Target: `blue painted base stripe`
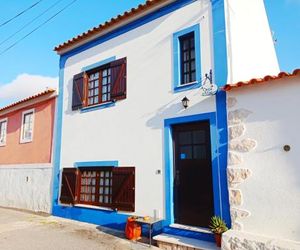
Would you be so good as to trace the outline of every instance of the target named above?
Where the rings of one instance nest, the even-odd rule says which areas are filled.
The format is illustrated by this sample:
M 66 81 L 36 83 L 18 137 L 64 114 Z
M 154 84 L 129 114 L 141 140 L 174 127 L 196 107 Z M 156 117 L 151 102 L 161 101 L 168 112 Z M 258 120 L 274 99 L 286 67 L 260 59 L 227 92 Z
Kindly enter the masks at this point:
M 164 233 L 176 236 L 180 236 L 190 238 L 207 241 L 214 242 L 214 235 L 209 233 L 205 233 L 193 231 L 181 229 L 169 227 L 164 227 L 162 231 Z
M 94 224 L 96 225 L 123 231 L 125 230 L 127 219 L 130 215 L 122 214 L 114 211 L 94 209 L 92 208 L 72 207 L 57 205 L 53 207 L 52 214 L 55 216 L 65 218 L 82 222 Z M 158 222 L 153 226 L 152 230 L 152 235 L 154 236 L 158 234 L 162 233 L 162 222 Z M 142 225 L 142 235 L 149 237 L 149 225 Z
M 57 205 L 53 206 L 52 215 L 65 218 L 93 224 L 106 227 L 120 230 L 124 230 L 128 216 L 129 215 L 119 213 L 112 211 L 101 210 L 90 208 L 72 207 L 68 207 Z
M 53 206 L 53 215 L 59 217 L 75 220 L 82 222 L 94 224 L 96 225 L 123 231 L 125 230 L 126 222 L 129 215 L 123 214 L 118 213 L 114 211 L 108 211 L 89 208 L 73 207 L 58 206 Z M 153 236 L 157 235 L 161 233 L 165 233 L 170 234 L 176 236 L 180 236 L 208 241 L 214 241 L 214 237 L 213 234 L 198 232 L 187 230 L 174 228 L 166 226 L 167 227 L 162 228 L 163 221 L 155 224 L 153 228 Z M 149 225 L 142 225 L 142 233 L 145 237 L 149 235 Z

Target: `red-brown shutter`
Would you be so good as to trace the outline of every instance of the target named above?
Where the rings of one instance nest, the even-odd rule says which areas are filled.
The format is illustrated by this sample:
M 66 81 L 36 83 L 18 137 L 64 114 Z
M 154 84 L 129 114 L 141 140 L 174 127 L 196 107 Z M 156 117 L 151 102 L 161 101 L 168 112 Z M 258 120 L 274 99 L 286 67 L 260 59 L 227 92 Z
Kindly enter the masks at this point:
M 112 100 L 116 100 L 125 99 L 126 97 L 126 73 L 127 69 L 126 62 L 127 61 L 126 58 L 122 58 L 113 62 L 110 64 L 111 68 L 112 87 L 111 92 L 111 98 Z
M 77 110 L 82 108 L 83 107 L 84 97 L 84 80 L 85 82 L 84 76 L 85 78 L 85 74 L 83 71 L 82 73 L 75 75 L 73 79 L 73 84 L 72 103 L 72 110 Z
M 123 211 L 127 211 L 134 212 L 135 210 L 135 167 L 115 167 L 112 171 L 113 175 L 112 184 L 112 198 L 113 208 L 116 209 Z
M 64 168 L 62 174 L 62 182 L 61 189 L 60 202 L 66 204 L 74 204 L 77 202 L 77 198 L 76 189 L 77 183 L 78 169 L 76 168 Z

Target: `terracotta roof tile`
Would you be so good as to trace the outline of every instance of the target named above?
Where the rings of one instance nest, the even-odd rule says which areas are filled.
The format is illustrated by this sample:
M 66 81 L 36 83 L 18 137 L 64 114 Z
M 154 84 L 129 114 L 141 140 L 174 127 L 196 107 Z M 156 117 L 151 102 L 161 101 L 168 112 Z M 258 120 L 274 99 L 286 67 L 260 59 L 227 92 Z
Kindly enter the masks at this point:
M 118 15 L 118 16 L 112 18 L 104 23 L 92 28 L 89 30 L 55 47 L 54 50 L 58 52 L 69 47 L 78 43 L 90 37 L 100 33 L 110 28 L 115 25 L 119 24 L 131 17 L 133 17 L 162 3 L 166 2 L 168 0 L 148 0 L 143 4 L 141 4 L 137 6 L 137 7 Z
M 274 76 L 268 75 L 262 78 L 254 78 L 250 80 L 246 81 L 241 81 L 233 84 L 229 84 L 225 85 L 222 89 L 226 91 L 229 91 L 236 88 L 252 85 L 261 84 L 267 83 L 271 81 L 288 77 L 299 76 L 300 76 L 300 69 L 295 69 L 292 73 L 282 72 L 281 72 L 277 75 Z
M 18 101 L 16 102 L 1 108 L 0 107 L 0 112 L 1 112 L 8 109 L 16 106 L 20 104 L 31 100 L 39 97 L 44 96 L 48 94 L 56 92 L 56 90 L 54 89 L 48 89 L 44 91 L 34 95 Z

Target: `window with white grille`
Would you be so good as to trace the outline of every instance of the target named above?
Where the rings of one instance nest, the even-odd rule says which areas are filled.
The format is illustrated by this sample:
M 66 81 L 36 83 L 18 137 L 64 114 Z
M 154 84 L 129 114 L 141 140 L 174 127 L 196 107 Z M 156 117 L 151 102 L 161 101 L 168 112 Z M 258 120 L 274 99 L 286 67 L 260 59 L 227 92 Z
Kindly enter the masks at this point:
M 6 145 L 7 129 L 7 119 L 3 119 L 1 120 L 0 121 L 0 146 L 4 146 Z
M 34 118 L 34 109 L 26 111 L 25 110 L 22 114 L 22 121 L 21 134 L 21 138 L 20 142 L 23 143 L 31 142 L 33 139 Z

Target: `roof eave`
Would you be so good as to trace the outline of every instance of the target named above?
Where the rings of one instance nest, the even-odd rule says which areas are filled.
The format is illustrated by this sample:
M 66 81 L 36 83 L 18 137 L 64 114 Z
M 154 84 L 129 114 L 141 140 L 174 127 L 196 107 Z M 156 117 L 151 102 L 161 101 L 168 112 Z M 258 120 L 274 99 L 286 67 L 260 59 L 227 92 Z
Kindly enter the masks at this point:
M 55 98 L 59 95 L 58 94 L 56 90 L 52 90 L 47 92 L 47 91 L 40 93 L 35 96 L 26 98 L 15 103 L 2 108 L 1 110 L 0 108 L 0 117 L 2 117 L 8 114 L 25 108 L 42 102 L 50 99 Z
M 97 32 L 97 30 L 94 35 L 92 34 L 90 35 L 88 34 L 94 32 L 91 30 L 81 34 L 80 36 L 86 36 L 86 38 L 78 38 L 76 39 L 80 39 L 77 43 L 76 41 L 72 42 L 74 38 L 54 48 L 54 50 L 60 56 L 85 44 L 101 37 L 111 32 L 141 18 L 171 3 L 177 1 L 175 0 L 165 0 L 160 3 L 152 6 L 151 6 L 137 14 L 133 14 L 128 17 L 124 16 L 124 20 L 107 22 L 107 28 L 102 28 L 104 29 Z
M 292 73 L 282 72 L 275 76 L 272 76 L 268 75 L 262 78 L 254 78 L 250 80 L 246 81 L 242 81 L 232 84 L 226 84 L 223 88 L 222 86 L 222 90 L 227 91 L 232 91 L 233 89 L 237 89 L 241 87 L 245 87 L 247 86 L 264 84 L 271 81 L 280 80 L 280 79 L 300 76 L 300 69 L 295 69 Z

